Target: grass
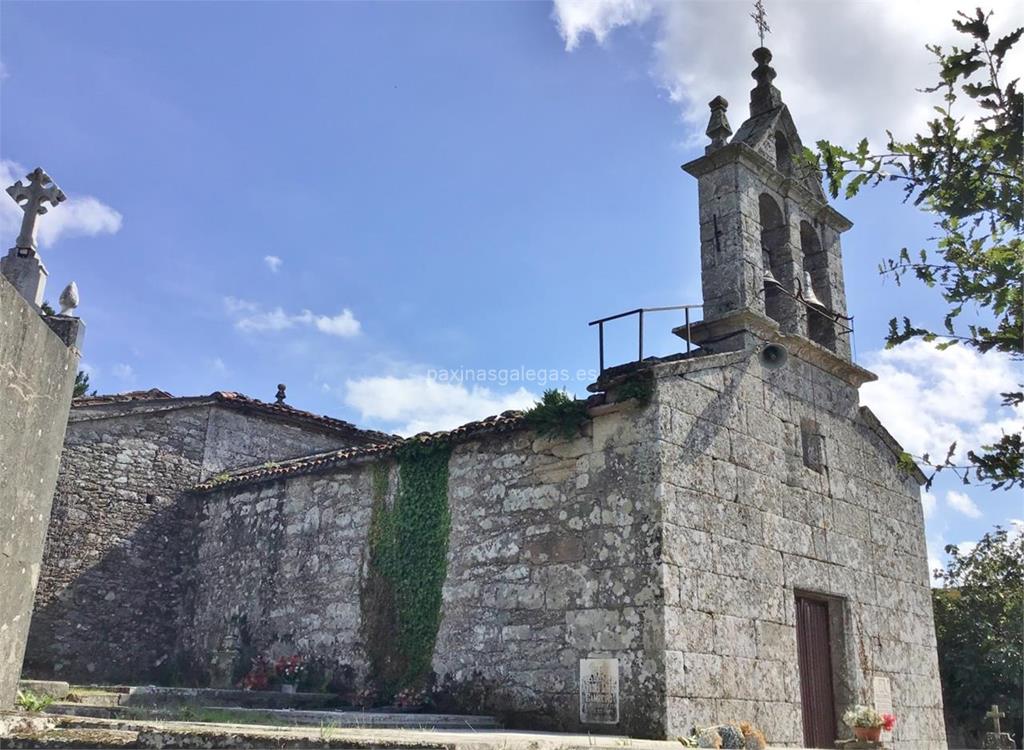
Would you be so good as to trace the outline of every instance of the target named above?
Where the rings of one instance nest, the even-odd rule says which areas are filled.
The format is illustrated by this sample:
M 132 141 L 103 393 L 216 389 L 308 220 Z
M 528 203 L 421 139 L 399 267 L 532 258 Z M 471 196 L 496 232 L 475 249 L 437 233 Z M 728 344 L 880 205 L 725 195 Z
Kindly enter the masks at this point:
M 30 690 L 18 690 L 15 702 L 18 707 L 30 712 L 41 712 L 54 702 L 54 697 L 43 695 L 39 695 Z

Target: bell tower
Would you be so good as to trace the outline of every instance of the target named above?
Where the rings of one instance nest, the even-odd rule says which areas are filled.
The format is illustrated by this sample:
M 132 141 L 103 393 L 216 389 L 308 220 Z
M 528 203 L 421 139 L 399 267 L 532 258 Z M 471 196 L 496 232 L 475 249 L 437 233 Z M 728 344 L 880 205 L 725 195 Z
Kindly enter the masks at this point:
M 758 341 L 778 341 L 820 354 L 826 359 L 850 361 L 850 325 L 847 317 L 839 236 L 853 225 L 827 203 L 818 172 L 797 160 L 804 147 L 775 81 L 771 52 L 763 46 L 752 52 L 756 65 L 752 73 L 756 83 L 750 95 L 749 116 L 734 135 L 727 119 L 728 102 L 719 95 L 709 103 L 711 114 L 706 133 L 710 139 L 703 156 L 681 167 L 698 179 L 700 237 L 704 322 L 692 328 L 692 341 L 712 351 L 730 351 L 753 345 Z

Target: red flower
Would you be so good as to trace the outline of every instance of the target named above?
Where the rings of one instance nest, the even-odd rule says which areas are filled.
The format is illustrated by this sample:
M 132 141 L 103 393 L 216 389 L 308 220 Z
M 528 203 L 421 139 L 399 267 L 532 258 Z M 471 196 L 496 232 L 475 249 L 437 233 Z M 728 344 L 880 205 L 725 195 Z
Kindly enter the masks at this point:
M 891 732 L 896 722 L 896 717 L 892 714 L 886 713 L 882 715 L 882 727 L 886 732 Z

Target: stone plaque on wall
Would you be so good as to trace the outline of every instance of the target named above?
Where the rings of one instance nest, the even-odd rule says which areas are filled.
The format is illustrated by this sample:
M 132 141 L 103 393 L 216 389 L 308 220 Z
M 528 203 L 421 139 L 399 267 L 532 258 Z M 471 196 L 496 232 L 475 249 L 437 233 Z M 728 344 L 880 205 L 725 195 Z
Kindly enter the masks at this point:
M 579 670 L 580 722 L 585 723 L 617 724 L 619 720 L 619 684 L 618 659 L 581 659 Z
M 881 676 L 874 676 L 872 685 L 873 687 L 874 709 L 880 714 L 889 713 L 893 713 L 890 681 L 887 677 Z
M 874 705 L 875 710 L 880 714 L 893 713 L 891 690 L 891 684 L 889 678 L 882 676 L 874 676 L 872 682 Z

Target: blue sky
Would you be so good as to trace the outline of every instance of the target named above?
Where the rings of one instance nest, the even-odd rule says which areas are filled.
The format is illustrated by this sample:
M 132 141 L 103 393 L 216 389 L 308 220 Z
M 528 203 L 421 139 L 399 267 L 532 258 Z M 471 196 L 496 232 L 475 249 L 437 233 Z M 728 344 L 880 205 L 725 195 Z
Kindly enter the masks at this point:
M 3 3 L 0 10 L 0 156 L 5 180 L 41 164 L 72 198 L 41 221 L 42 252 L 51 274 L 48 296 L 53 301 L 67 280 L 76 279 L 88 328 L 84 360 L 100 392 L 159 387 L 180 395 L 232 389 L 269 401 L 281 381 L 296 406 L 403 433 L 438 428 L 530 403 L 550 382 L 513 380 L 523 370 L 559 371 L 555 384 L 581 394 L 596 363 L 596 336 L 586 321 L 629 308 L 700 302 L 695 182 L 678 167 L 702 152 L 707 99 L 724 93 L 734 128 L 744 119 L 755 38 L 745 3 L 559 2 L 549 3 Z M 929 237 L 930 220 L 883 189 L 836 206 L 856 223 L 844 240 L 849 308 L 856 317 L 857 359 L 884 376 L 863 395 L 908 449 L 934 449 L 950 433 L 969 441 L 1022 421 L 994 407 L 996 394 L 1020 377 L 1009 365 L 962 352 L 944 358 L 923 347 L 886 354 L 879 351 L 889 317 L 907 312 L 932 321 L 942 312 L 928 291 L 881 282 L 875 268 L 885 254 Z M 930 81 L 924 42 L 946 37 L 950 7 L 927 3 L 777 3 L 771 9 L 778 85 L 806 139 L 878 137 L 886 126 L 909 134 L 930 104 L 912 90 Z M 994 524 L 1024 518 L 1020 497 L 942 482 L 936 483 L 927 524 L 931 549 L 976 538 Z M 448 370 L 497 369 L 499 377 L 484 383 L 442 383 L 427 374 Z M 648 322 L 650 352 L 676 351 L 668 317 Z M 632 353 L 632 328 L 611 332 L 612 359 Z M 12 203 L 0 212 L 0 228 L 13 238 L 17 216 Z M 808 33 L 824 21 L 844 26 L 842 36 Z M 1021 11 L 1005 6 L 1001 23 L 1021 22 Z

